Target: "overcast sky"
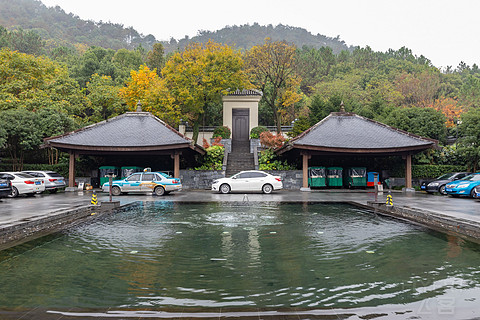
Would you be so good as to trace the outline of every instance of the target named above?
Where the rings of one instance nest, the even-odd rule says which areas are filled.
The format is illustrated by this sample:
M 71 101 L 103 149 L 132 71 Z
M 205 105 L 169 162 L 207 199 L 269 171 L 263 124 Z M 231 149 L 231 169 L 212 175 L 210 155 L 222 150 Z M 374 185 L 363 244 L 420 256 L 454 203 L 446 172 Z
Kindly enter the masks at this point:
M 376 51 L 385 51 L 390 48 L 395 49 L 405 46 L 409 48 L 417 55 L 423 55 L 430 59 L 435 66 L 442 67 L 449 65 L 456 67 L 462 60 L 469 65 L 480 64 L 480 0 L 298 0 L 279 0 L 271 1 L 255 0 L 232 1 L 224 0 L 179 0 L 175 1 L 153 0 L 40 0 L 47 6 L 60 5 L 67 13 L 71 12 L 83 19 L 117 23 L 122 23 L 127 27 L 131 26 L 145 35 L 152 34 L 159 40 L 180 39 L 187 35 L 193 38 L 199 30 L 214 31 L 228 26 L 258 23 L 262 25 L 270 24 L 274 25 L 281 24 L 304 28 L 314 34 L 318 33 L 332 37 L 338 36 L 349 45 L 369 46 Z

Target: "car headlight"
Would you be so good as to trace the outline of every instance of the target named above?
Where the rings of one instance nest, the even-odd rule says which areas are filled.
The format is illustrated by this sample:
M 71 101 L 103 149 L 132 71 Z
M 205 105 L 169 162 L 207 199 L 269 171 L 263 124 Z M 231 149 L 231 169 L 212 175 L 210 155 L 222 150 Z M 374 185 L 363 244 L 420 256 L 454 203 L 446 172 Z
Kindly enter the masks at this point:
M 214 184 L 216 184 L 220 181 L 216 180 L 215 180 L 211 183 Z
M 439 183 L 437 182 L 432 182 L 428 184 L 428 186 L 433 187 L 435 187 L 439 185 Z
M 460 189 L 464 189 L 468 187 L 470 185 L 468 184 L 460 184 L 462 185 L 458 185 L 457 188 Z

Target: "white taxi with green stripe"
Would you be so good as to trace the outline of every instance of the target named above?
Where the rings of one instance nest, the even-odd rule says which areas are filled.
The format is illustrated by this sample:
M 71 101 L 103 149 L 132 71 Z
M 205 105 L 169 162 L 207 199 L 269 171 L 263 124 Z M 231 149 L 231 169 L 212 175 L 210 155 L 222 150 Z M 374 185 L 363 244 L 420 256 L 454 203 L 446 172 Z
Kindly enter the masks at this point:
M 125 193 L 153 193 L 159 196 L 175 191 L 178 191 L 182 189 L 182 185 L 180 179 L 172 177 L 162 172 L 139 172 L 133 174 L 126 178 L 121 180 L 112 181 L 112 195 L 116 196 Z M 102 187 L 102 191 L 109 192 L 110 186 L 108 181 Z

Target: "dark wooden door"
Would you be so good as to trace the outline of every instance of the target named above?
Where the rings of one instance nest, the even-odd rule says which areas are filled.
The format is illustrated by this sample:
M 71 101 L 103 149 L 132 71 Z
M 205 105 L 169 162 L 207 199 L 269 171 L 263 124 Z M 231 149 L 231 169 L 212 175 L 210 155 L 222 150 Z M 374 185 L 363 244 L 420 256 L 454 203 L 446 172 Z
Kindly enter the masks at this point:
M 232 115 L 233 119 L 232 120 L 232 139 L 235 140 L 245 141 L 249 139 L 249 109 L 232 109 Z

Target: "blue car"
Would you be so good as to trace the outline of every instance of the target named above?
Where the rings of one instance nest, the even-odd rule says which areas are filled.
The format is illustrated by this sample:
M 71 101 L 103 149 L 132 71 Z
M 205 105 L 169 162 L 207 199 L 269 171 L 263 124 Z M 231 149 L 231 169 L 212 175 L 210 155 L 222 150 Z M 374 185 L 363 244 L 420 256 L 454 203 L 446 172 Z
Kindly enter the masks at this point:
M 445 191 L 446 193 L 455 197 L 461 196 L 465 196 L 476 197 L 475 187 L 480 185 L 480 173 L 474 173 L 469 175 L 462 179 L 454 181 L 450 183 L 445 186 Z

